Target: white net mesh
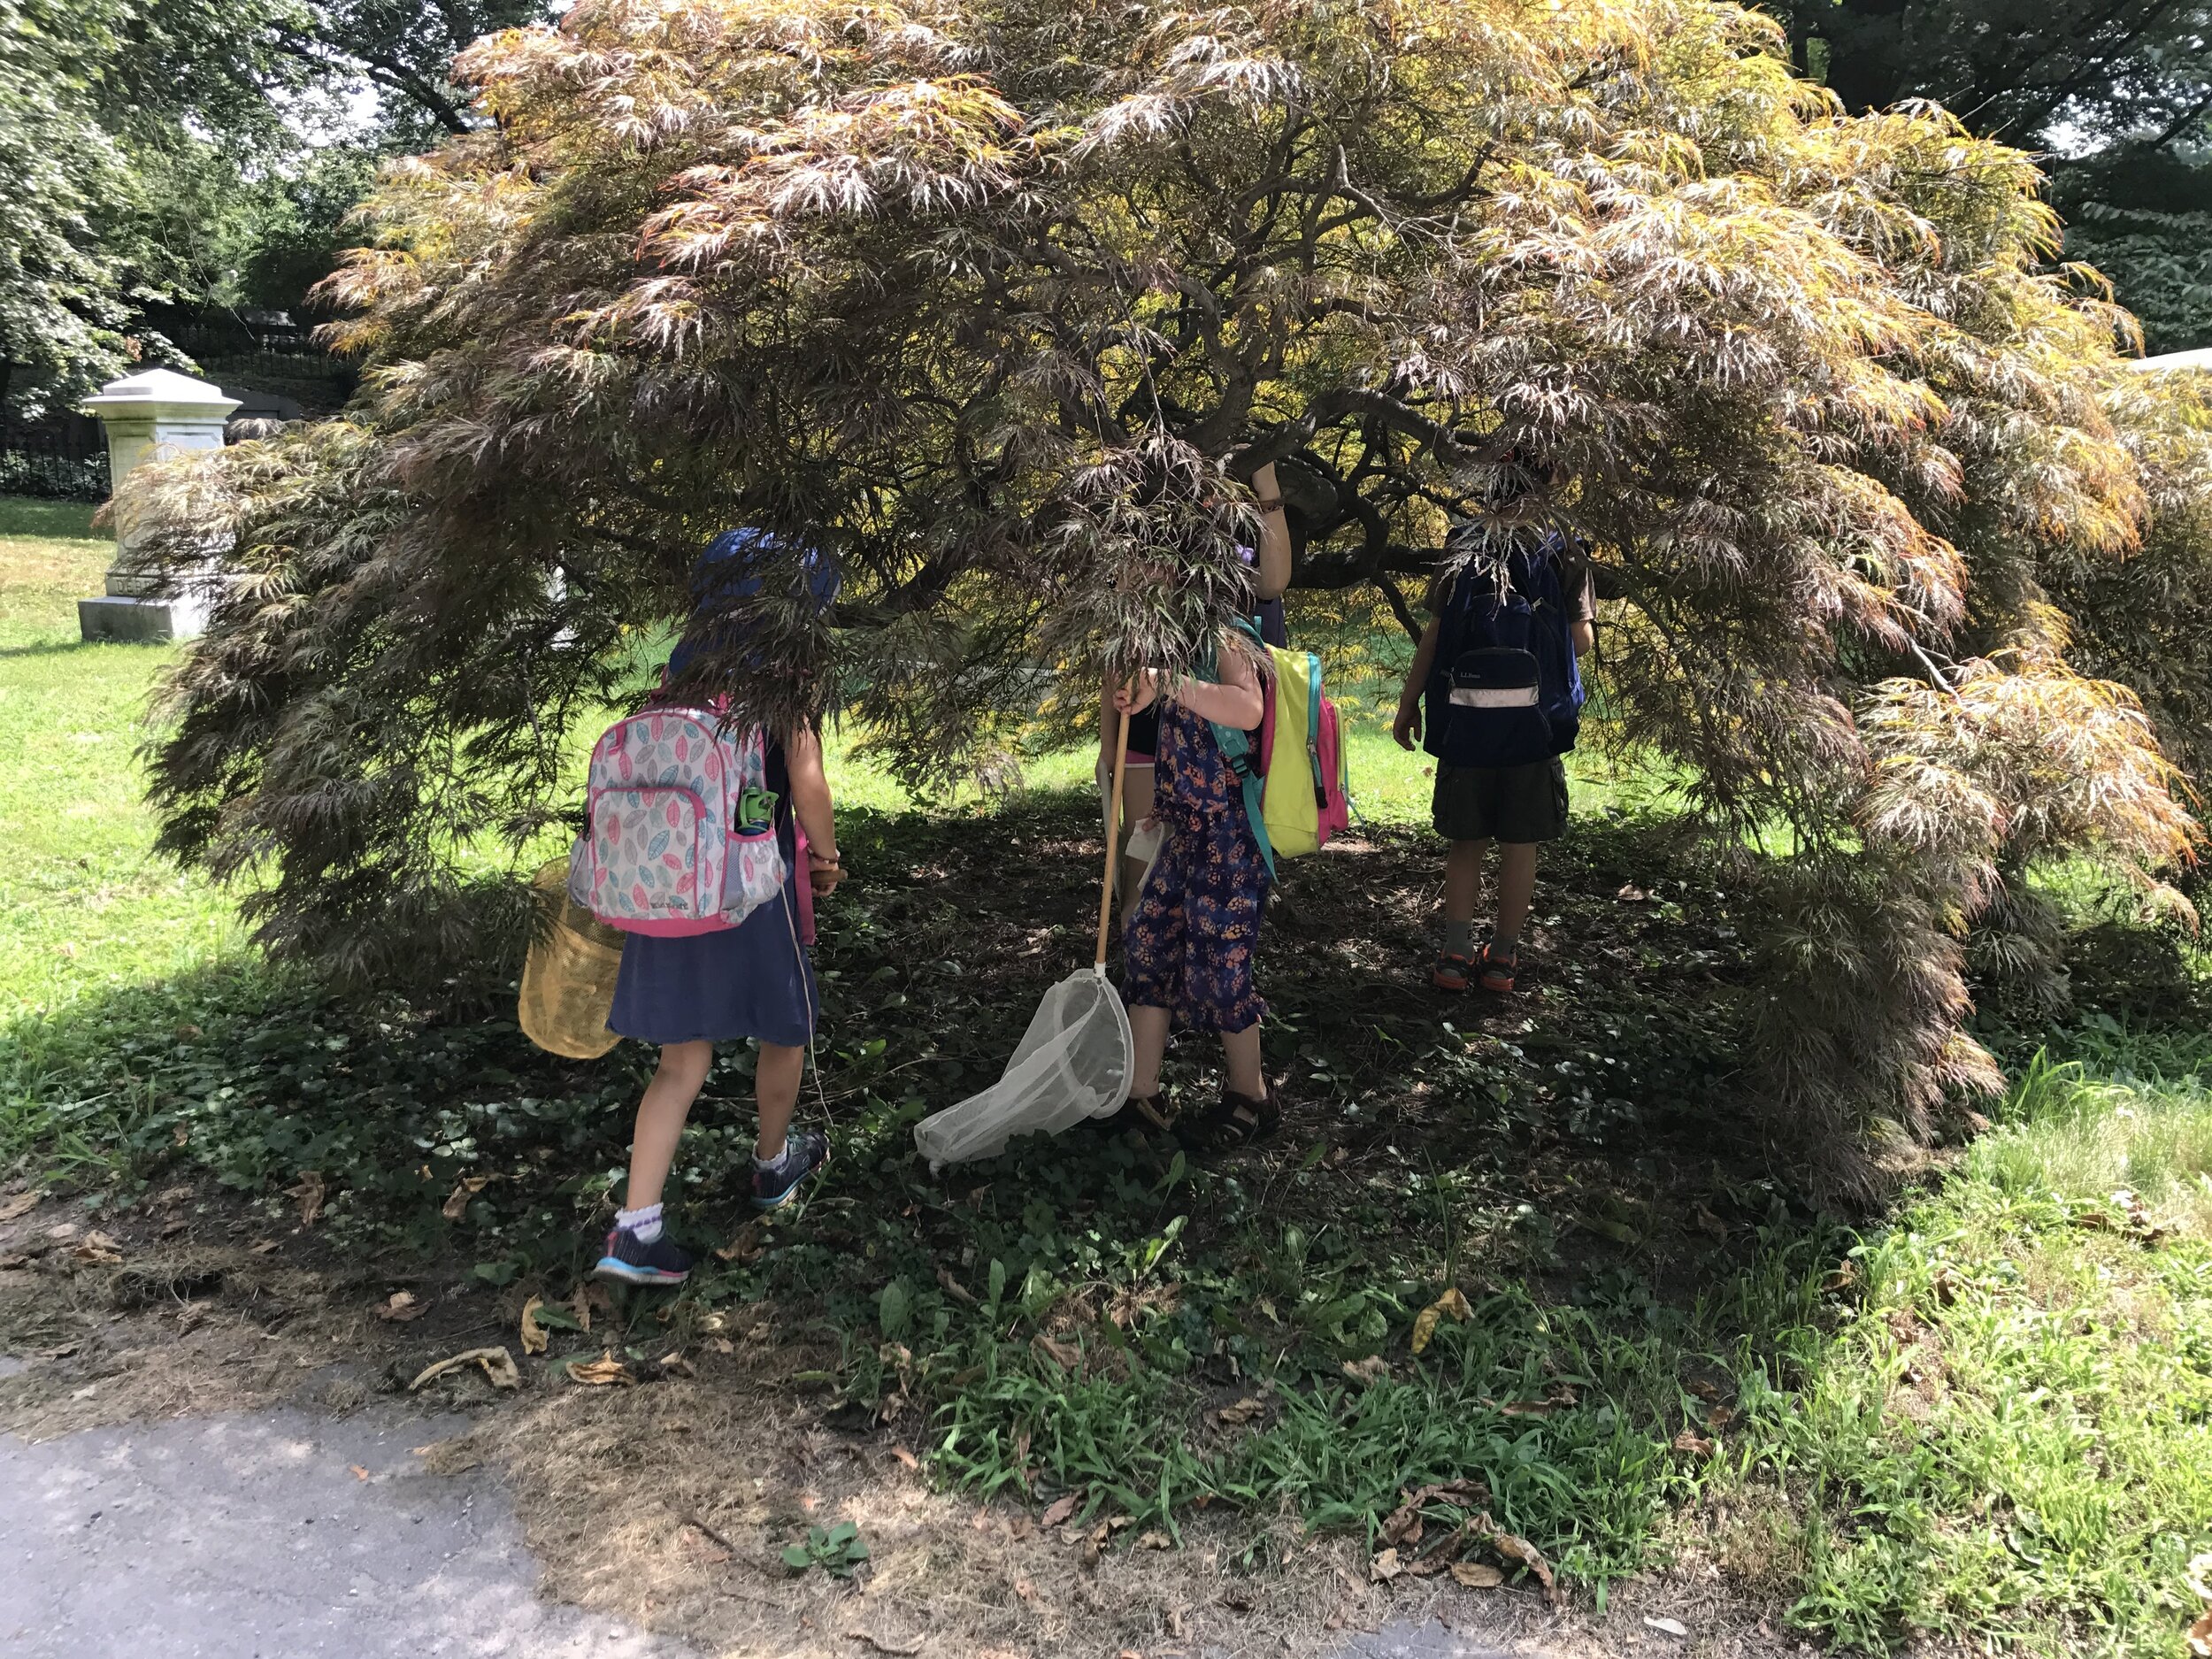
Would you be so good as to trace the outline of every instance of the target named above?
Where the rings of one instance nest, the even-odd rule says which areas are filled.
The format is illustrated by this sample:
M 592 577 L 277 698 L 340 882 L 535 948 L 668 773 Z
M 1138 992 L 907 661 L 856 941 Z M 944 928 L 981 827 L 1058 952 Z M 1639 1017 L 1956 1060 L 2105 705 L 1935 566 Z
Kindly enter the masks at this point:
M 1102 971 L 1085 969 L 1056 984 L 1046 994 L 1000 1079 L 990 1087 L 921 1121 L 915 1128 L 918 1148 L 934 1165 L 997 1156 L 1015 1135 L 1058 1133 L 1083 1119 L 1115 1110 L 1126 1097 L 1135 1060 L 1130 1026 L 1118 994 Z

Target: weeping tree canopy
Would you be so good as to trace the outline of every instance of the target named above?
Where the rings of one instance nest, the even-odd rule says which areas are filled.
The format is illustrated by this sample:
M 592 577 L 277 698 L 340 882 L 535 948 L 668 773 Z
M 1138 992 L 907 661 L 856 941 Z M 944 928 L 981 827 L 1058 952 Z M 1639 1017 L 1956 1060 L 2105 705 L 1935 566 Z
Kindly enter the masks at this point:
M 490 123 L 386 172 L 335 295 L 365 388 L 345 418 L 141 475 L 121 506 L 150 564 L 180 573 L 221 534 L 238 576 L 171 683 L 152 785 L 169 851 L 226 876 L 247 873 L 266 944 L 358 972 L 419 950 L 469 848 L 572 810 L 574 746 L 649 670 L 640 635 L 680 618 L 693 554 L 718 529 L 751 524 L 834 556 L 845 588 L 826 619 L 772 580 L 744 612 L 697 624 L 699 678 L 785 721 L 836 703 L 917 774 L 972 768 L 1038 706 L 1041 680 L 1187 658 L 1244 590 L 1254 469 L 1279 463 L 1304 587 L 1373 588 L 1399 611 L 1455 514 L 1479 513 L 1509 453 L 1538 457 L 1551 484 L 1524 507 L 1583 536 L 1619 600 L 1606 672 L 1617 740 L 1676 764 L 1718 849 L 1767 887 L 1771 922 L 1747 1053 L 1778 1127 L 1828 1149 L 1842 1179 L 1870 1123 L 1917 1126 L 1947 1091 L 1993 1087 L 1993 1063 L 1964 1033 L 1970 944 L 2016 976 L 2050 974 L 2022 873 L 2038 856 L 2086 849 L 2149 872 L 2185 856 L 2193 830 L 2130 680 L 2142 607 L 2104 599 L 2096 679 L 2077 669 L 2060 596 L 2124 588 L 2153 506 L 2203 525 L 2205 434 L 2114 368 L 2132 329 L 2086 273 L 2047 271 L 2056 231 L 2031 160 L 1924 106 L 1858 118 L 1791 73 L 1776 27 L 1754 12 L 1684 0 L 1270 0 L 1216 12 L 1098 0 L 582 0 L 559 25 L 488 37 L 456 65 Z M 2166 550 L 2200 595 L 2201 535 Z M 2201 716 L 2201 680 L 2162 715 Z

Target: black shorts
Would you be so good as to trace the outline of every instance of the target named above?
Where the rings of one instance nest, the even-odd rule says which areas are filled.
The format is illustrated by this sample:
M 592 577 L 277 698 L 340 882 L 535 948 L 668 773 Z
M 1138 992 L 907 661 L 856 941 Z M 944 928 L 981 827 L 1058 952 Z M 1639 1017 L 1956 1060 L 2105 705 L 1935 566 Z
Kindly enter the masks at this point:
M 1569 814 L 1568 784 L 1563 758 L 1557 757 L 1518 766 L 1501 768 L 1455 767 L 1440 762 L 1437 764 L 1432 804 L 1433 826 L 1440 835 L 1453 841 L 1492 840 L 1516 844 L 1553 841 L 1563 834 Z

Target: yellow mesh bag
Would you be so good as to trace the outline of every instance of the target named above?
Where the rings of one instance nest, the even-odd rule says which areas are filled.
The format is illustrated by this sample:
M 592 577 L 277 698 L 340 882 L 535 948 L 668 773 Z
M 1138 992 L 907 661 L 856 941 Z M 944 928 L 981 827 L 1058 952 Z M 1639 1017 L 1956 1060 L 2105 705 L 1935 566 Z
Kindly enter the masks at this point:
M 565 856 L 543 866 L 532 879 L 533 895 L 540 910 L 540 926 L 528 953 L 520 982 L 518 1018 L 522 1030 L 534 1044 L 553 1054 L 579 1060 L 595 1059 L 609 1052 L 620 1039 L 605 1024 L 611 1007 L 625 934 L 600 922 L 569 897 L 566 886 L 568 861 Z

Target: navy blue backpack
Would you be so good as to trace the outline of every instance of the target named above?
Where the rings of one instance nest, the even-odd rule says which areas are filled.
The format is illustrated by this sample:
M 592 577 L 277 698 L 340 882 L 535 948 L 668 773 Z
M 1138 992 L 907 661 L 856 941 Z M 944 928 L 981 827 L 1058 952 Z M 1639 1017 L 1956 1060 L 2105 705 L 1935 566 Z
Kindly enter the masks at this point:
M 1454 575 L 1440 621 L 1437 653 L 1425 689 L 1425 749 L 1446 764 L 1463 767 L 1508 768 L 1543 760 L 1571 751 L 1578 739 L 1584 690 L 1572 643 L 1571 625 L 1578 612 L 1567 602 L 1559 560 L 1567 545 L 1560 537 L 1523 534 L 1501 550 L 1494 543 L 1482 548 Z

